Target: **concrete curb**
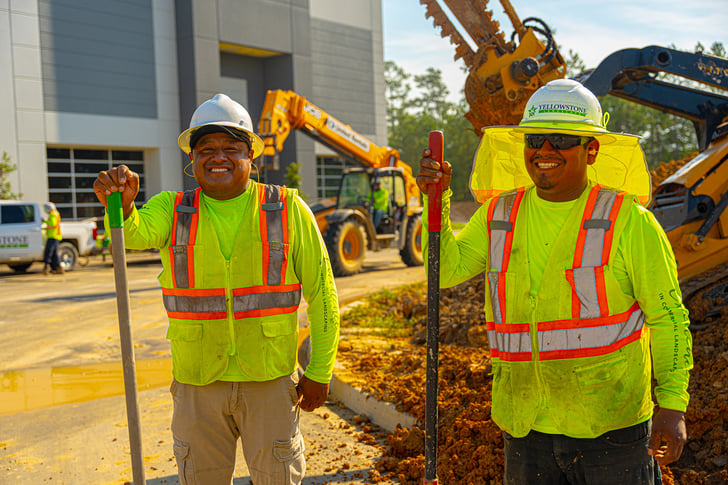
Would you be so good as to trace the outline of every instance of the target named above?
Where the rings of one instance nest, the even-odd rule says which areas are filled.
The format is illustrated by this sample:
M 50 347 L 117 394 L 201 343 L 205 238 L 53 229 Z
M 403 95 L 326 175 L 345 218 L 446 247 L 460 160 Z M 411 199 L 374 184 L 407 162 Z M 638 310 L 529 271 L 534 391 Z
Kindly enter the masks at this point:
M 371 422 L 391 433 L 399 426 L 410 428 L 418 422 L 415 418 L 405 413 L 398 411 L 393 404 L 386 402 L 379 401 L 370 396 L 366 395 L 359 390 L 341 380 L 334 375 L 330 384 L 329 397 L 339 401 L 345 406 L 358 414 L 366 415 Z

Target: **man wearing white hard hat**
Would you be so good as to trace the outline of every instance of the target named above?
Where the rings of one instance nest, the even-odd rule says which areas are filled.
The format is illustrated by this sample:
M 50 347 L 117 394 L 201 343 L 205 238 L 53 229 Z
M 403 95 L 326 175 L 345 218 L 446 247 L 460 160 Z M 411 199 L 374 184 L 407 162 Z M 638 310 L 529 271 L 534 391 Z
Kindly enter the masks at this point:
M 687 388 L 692 359 L 688 314 L 681 300 L 674 255 L 662 228 L 645 206 L 650 200 L 650 181 L 643 153 L 635 136 L 609 132 L 597 97 L 574 80 L 554 80 L 533 93 L 518 126 L 485 127 L 471 177 L 471 190 L 482 205 L 464 228 L 454 235 L 449 220 L 451 164 L 437 164 L 425 149 L 417 179 L 420 190 L 427 195 L 429 185 L 442 181 L 441 287 L 452 287 L 482 273 L 486 274 L 485 312 L 493 375 L 491 419 L 504 431 L 505 484 L 660 484 L 660 466 L 678 460 L 687 437 L 684 415 L 689 399 Z M 656 383 L 652 402 L 652 376 Z
M 179 136 L 178 145 L 188 156 L 199 188 L 184 192 L 165 192 L 155 195 L 138 211 L 133 203 L 139 189 L 139 176 L 123 165 L 100 173 L 93 187 L 102 205 L 113 191 L 121 192 L 126 246 L 132 249 L 159 248 L 164 271 L 158 276 L 169 321 L 167 336 L 171 344 L 174 380 L 170 389 L 174 400 L 172 428 L 175 455 L 181 484 L 230 484 L 232 479 L 238 438 L 254 484 L 259 485 L 300 484 L 305 472 L 304 442 L 299 429 L 299 410 L 312 411 L 326 401 L 337 348 L 339 323 L 338 298 L 326 249 L 311 211 L 294 189 L 258 183 L 250 179 L 252 160 L 263 152 L 263 141 L 254 133 L 248 110 L 222 93 L 199 105 L 188 128 Z M 302 296 L 307 300 L 312 356 L 300 381 L 297 372 L 298 307 Z

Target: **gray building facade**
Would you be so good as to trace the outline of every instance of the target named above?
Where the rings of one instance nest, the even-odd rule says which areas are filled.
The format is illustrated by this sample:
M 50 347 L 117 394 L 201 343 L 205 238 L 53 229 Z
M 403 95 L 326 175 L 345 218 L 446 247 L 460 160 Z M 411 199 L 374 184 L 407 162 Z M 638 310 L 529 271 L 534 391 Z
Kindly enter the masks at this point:
M 162 190 L 180 190 L 196 186 L 194 179 L 182 173 L 188 159 L 175 144 L 178 134 L 185 129 L 196 106 L 222 91 L 248 108 L 256 128 L 267 90 L 287 89 L 305 97 L 377 144 L 386 144 L 386 118 L 382 35 L 381 0 L 0 0 L 0 110 L 6 115 L 0 119 L 0 152 L 6 152 L 19 169 L 9 176 L 13 191 L 22 193 L 24 200 L 56 202 L 64 218 L 77 219 L 103 214 L 91 188 L 96 172 L 124 162 L 143 176 L 139 202 Z M 336 154 L 296 131 L 287 140 L 277 169 L 260 167 L 259 180 L 283 185 L 289 164 L 298 162 L 303 191 L 311 200 L 324 195 L 344 163 Z

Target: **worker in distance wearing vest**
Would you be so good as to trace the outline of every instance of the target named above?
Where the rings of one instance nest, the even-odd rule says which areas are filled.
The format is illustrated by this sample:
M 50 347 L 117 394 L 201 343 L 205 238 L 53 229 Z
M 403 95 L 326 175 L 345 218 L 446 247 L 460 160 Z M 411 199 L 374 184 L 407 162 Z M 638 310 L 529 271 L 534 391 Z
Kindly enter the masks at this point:
M 113 191 L 121 191 L 126 245 L 131 249 L 159 248 L 164 271 L 158 276 L 169 321 L 167 336 L 171 343 L 174 379 L 171 388 L 174 404 L 172 427 L 175 454 L 181 484 L 230 484 L 234 470 L 237 441 L 241 437 L 243 453 L 255 485 L 300 484 L 305 472 L 304 442 L 299 430 L 299 408 L 311 412 L 326 401 L 335 358 L 339 331 L 338 299 L 328 255 L 311 210 L 293 189 L 250 181 L 252 159 L 263 152 L 263 142 L 253 131 L 250 116 L 242 106 L 223 94 L 218 94 L 195 110 L 189 128 L 179 136 L 178 145 L 188 155 L 199 188 L 185 192 L 161 192 L 137 210 L 133 204 L 139 188 L 139 176 L 123 165 L 100 173 L 93 187 L 102 205 Z M 312 351 L 310 362 L 299 382 L 296 367 L 298 324 L 297 311 L 301 296 L 306 299 Z
M 389 206 L 389 192 L 383 188 L 380 180 L 376 180 L 373 187 L 373 191 L 367 195 L 366 201 L 369 202 L 373 199 L 372 209 L 373 207 L 373 225 L 376 230 L 383 218 L 387 215 Z
M 63 274 L 65 269 L 61 265 L 58 250 L 59 245 L 62 239 L 61 222 L 60 214 L 54 203 L 48 202 L 43 205 L 43 211 L 47 214 L 47 218 L 43 221 L 45 230 L 46 240 L 44 251 L 44 274 L 47 275 L 52 272 L 55 274 Z
M 631 485 L 661 483 L 659 465 L 678 460 L 687 437 L 684 413 L 688 404 L 688 379 L 693 360 L 687 310 L 682 304 L 674 255 L 664 232 L 650 211 L 644 208 L 650 197 L 649 173 L 636 136 L 608 132 L 598 99 L 577 81 L 556 79 L 535 92 L 528 101 L 521 123 L 515 127 L 488 127 L 484 131 L 471 178 L 471 188 L 482 205 L 464 228 L 454 235 L 449 220 L 451 164 L 437 164 L 425 149 L 417 178 L 419 189 L 426 195 L 430 184 L 442 181 L 441 287 L 452 287 L 486 271 L 485 311 L 493 374 L 492 419 L 504 432 L 505 484 Z M 656 406 L 651 400 L 651 378 L 654 371 Z

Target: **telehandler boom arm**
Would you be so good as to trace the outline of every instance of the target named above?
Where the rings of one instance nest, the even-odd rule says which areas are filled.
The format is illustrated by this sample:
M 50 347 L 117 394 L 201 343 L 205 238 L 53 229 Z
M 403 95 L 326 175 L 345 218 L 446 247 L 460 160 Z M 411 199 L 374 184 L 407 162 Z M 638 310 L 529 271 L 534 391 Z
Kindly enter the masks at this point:
M 338 120 L 303 97 L 291 91 L 273 90 L 267 92 L 259 124 L 259 132 L 265 143 L 264 156 L 276 156 L 283 148 L 284 143 L 292 130 L 298 130 L 348 159 L 369 168 L 396 167 L 403 169 L 408 199 L 414 196 L 419 199 L 419 191 L 410 166 L 399 159 L 399 153 L 396 149 L 377 145 L 355 131 L 348 125 Z

